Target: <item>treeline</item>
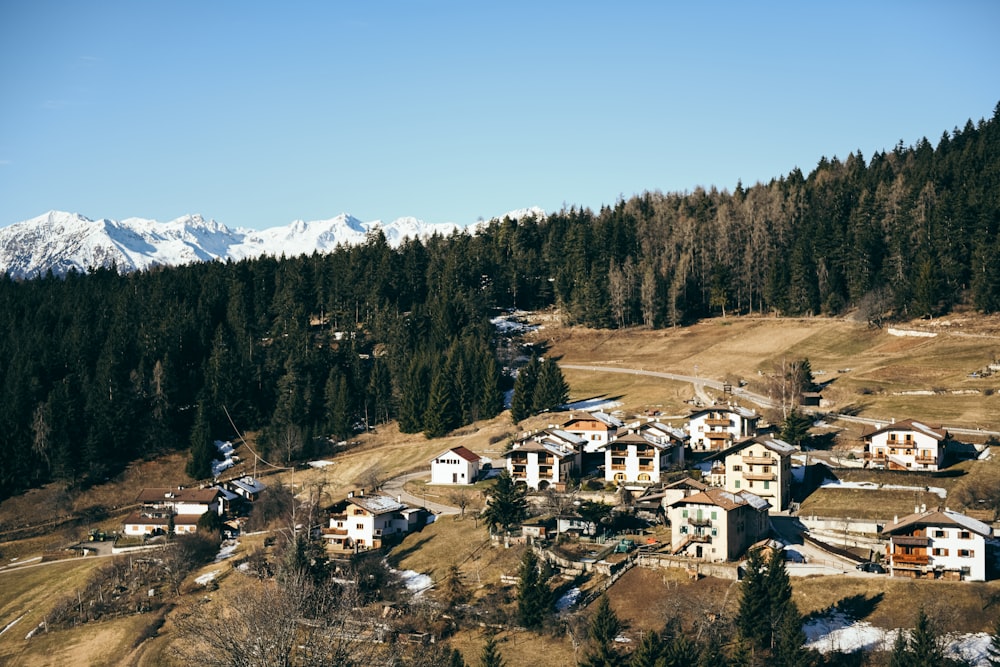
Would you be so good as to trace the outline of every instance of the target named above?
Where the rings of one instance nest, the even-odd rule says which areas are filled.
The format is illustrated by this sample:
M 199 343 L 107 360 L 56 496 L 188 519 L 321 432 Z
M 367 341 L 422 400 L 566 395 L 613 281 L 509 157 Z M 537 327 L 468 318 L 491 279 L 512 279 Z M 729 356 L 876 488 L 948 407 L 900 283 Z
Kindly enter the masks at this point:
M 391 249 L 379 233 L 362 245 L 323 255 L 202 264 L 123 275 L 111 269 L 24 281 L 0 280 L 0 497 L 52 479 L 81 484 L 103 480 L 137 458 L 191 446 L 190 474 L 197 479 L 208 477 L 213 452 L 212 437 L 234 432 L 230 420 L 241 430 L 260 430 L 263 455 L 278 464 L 308 455 L 327 438 L 344 439 L 359 431 L 397 418 L 403 430 L 438 435 L 473 420 L 497 415 L 503 408 L 504 379 L 479 266 L 454 251 L 455 244 L 439 237 Z
M 767 184 L 679 194 L 646 193 L 595 212 L 571 207 L 546 218 L 494 221 L 473 235 L 467 231 L 390 248 L 379 233 L 360 246 L 323 255 L 204 264 L 125 275 L 110 269 L 26 281 L 0 280 L 0 496 L 56 478 L 72 482 L 101 479 L 137 457 L 176 447 L 192 447 L 191 475 L 205 476 L 212 452 L 211 435 L 231 431 L 229 416 L 243 430 L 260 430 L 267 455 L 282 461 L 309 454 L 317 436 L 348 437 L 356 430 L 397 418 L 402 430 L 438 436 L 462 424 L 499 413 L 515 351 L 497 344 L 488 316 L 498 309 L 558 307 L 570 322 L 599 327 L 674 326 L 719 313 L 837 314 L 855 306 L 874 324 L 886 318 L 939 315 L 960 304 L 993 313 L 1000 308 L 1000 104 L 992 119 L 944 133 L 935 147 L 927 139 L 864 159 L 860 153 L 821 161 L 807 177 L 798 169 Z M 517 417 L 545 408 L 521 391 Z

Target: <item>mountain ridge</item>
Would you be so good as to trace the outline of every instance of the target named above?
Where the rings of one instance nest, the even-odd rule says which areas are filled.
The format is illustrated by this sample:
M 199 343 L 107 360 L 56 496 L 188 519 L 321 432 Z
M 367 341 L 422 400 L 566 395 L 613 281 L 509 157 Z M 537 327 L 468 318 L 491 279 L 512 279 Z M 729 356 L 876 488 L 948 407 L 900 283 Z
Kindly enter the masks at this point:
M 117 220 L 107 218 L 91 219 L 80 214 L 53 210 L 31 219 L 0 228 L 0 273 L 18 279 L 44 276 L 51 270 L 54 276 L 62 277 L 72 271 L 85 272 L 92 268 L 115 266 L 121 272 L 144 270 L 159 266 L 176 266 L 202 261 L 235 261 L 262 256 L 290 256 L 333 251 L 337 246 L 362 244 L 371 232 L 381 230 L 390 246 L 397 247 L 407 239 L 427 238 L 435 234 L 448 235 L 464 228 L 475 234 L 484 221 L 463 227 L 455 223 L 427 223 L 414 217 L 403 217 L 386 224 L 379 220 L 367 222 L 345 213 L 326 219 L 309 221 L 295 220 L 287 225 L 258 230 L 227 226 L 198 214 L 190 214 L 165 222 L 136 217 Z M 493 219 L 517 219 L 530 215 L 545 217 L 545 212 L 536 206 L 512 211 Z

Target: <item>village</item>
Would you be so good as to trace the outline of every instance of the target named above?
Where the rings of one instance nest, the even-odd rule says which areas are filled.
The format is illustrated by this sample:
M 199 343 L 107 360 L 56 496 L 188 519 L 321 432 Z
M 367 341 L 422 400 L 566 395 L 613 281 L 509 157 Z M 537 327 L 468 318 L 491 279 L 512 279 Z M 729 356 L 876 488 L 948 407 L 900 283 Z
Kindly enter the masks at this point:
M 807 391 L 792 392 L 784 405 L 768 398 L 763 384 L 695 371 L 698 378 L 643 376 L 644 388 L 663 382 L 683 401 L 662 409 L 653 395 L 641 410 L 598 394 L 582 383 L 576 400 L 512 426 L 509 415 L 443 439 L 403 439 L 393 428 L 381 427 L 381 440 L 344 443 L 321 459 L 303 460 L 292 466 L 272 466 L 258 455 L 253 438 L 219 442 L 212 480 L 191 484 L 176 475 L 149 474 L 131 495 L 126 514 L 96 524 L 72 550 L 86 563 L 92 554 L 125 557 L 131 565 L 161 561 L 168 570 L 178 543 L 213 531 L 224 539 L 205 563 L 127 592 L 139 614 L 165 614 L 174 595 L 216 597 L 248 577 L 272 577 L 293 544 L 342 573 L 358 562 L 380 563 L 405 581 L 409 594 L 379 601 L 378 638 L 359 631 L 353 635 L 377 643 L 389 636 L 415 642 L 441 641 L 475 655 L 488 633 L 501 633 L 512 664 L 523 664 L 516 645 L 554 640 L 522 629 L 516 613 L 521 555 L 531 551 L 551 573 L 553 627 L 566 627 L 593 614 L 595 602 L 607 593 L 625 616 L 637 587 L 682 586 L 683 599 L 702 599 L 710 611 L 688 606 L 686 623 L 702 624 L 719 617 L 755 554 L 778 554 L 790 576 L 810 591 L 829 586 L 835 603 L 854 600 L 875 606 L 893 582 L 911 582 L 933 598 L 936 585 L 965 586 L 972 598 L 992 595 L 986 587 L 996 579 L 995 500 L 968 482 L 993 469 L 991 432 L 953 422 L 947 427 L 908 411 L 881 419 L 837 413 L 822 392 L 832 384 L 822 370 Z M 851 645 L 837 605 L 823 611 L 805 627 L 810 647 L 823 651 Z M 621 640 L 636 643 L 670 598 L 659 592 L 644 610 L 636 606 Z M 493 523 L 490 508 L 505 483 L 524 501 L 525 512 L 511 523 Z M 854 644 L 862 650 L 888 651 L 892 629 Z M 445 625 L 412 615 L 418 608 L 436 618 L 462 617 Z M 31 634 L 57 627 L 50 612 Z M 277 497 L 292 501 L 279 516 L 272 513 Z M 8 559 L 7 571 L 32 565 L 28 560 Z M 861 374 L 845 369 L 838 371 L 842 385 Z M 61 558 L 51 549 L 42 560 Z M 983 643 L 981 631 L 968 640 Z

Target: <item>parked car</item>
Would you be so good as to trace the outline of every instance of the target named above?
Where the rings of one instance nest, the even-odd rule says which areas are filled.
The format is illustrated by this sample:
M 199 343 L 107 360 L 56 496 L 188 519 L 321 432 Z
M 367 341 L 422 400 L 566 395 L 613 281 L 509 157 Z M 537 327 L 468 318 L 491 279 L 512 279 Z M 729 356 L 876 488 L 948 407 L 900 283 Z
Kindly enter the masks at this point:
M 885 567 L 878 563 L 874 562 L 863 562 L 856 565 L 856 569 L 864 572 L 880 574 L 885 574 L 887 570 Z

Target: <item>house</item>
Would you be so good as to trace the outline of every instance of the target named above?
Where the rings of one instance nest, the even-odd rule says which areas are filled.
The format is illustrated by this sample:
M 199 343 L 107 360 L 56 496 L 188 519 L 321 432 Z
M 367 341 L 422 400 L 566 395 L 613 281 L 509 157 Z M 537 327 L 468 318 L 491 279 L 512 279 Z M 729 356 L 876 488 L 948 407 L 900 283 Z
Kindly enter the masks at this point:
M 987 524 L 954 511 L 937 509 L 931 510 L 921 507 L 913 514 L 897 520 L 883 528 L 882 533 L 888 540 L 886 551 L 886 562 L 891 576 L 903 576 L 917 578 L 935 578 L 972 581 L 986 581 L 987 545 L 986 541 L 993 533 Z
M 580 417 L 573 415 L 560 427 L 561 430 L 578 436 L 584 440 L 583 453 L 588 454 L 600 453 L 602 447 L 614 438 L 619 428 L 623 427 L 623 422 L 612 416 L 600 411 L 596 411 Z
M 125 517 L 123 531 L 125 535 L 136 536 L 168 533 L 172 524 L 175 533 L 192 533 L 196 531 L 198 522 L 205 513 L 211 512 L 221 515 L 223 511 L 222 494 L 218 488 L 146 488 L 139 493 L 135 501 L 143 506 Z
M 263 482 L 250 476 L 246 476 L 227 483 L 227 488 L 248 502 L 253 502 L 257 500 L 266 487 Z
M 722 451 L 741 439 L 756 436 L 760 417 L 754 410 L 732 405 L 715 405 L 690 414 L 687 426 L 690 448 L 694 451 Z
M 668 514 L 672 528 L 671 552 L 709 561 L 723 561 L 736 560 L 752 545 L 767 536 L 770 528 L 768 513 L 769 502 L 747 491 L 733 493 L 720 488 L 711 488 L 686 497 L 670 506 Z
M 482 458 L 462 445 L 450 449 L 431 460 L 431 484 L 460 484 L 465 485 L 474 483 L 478 479 Z
M 663 487 L 663 491 L 662 504 L 665 511 L 674 503 L 686 497 L 706 490 L 711 487 L 706 484 L 690 477 L 685 477 Z
M 504 454 L 506 461 L 506 468 L 515 482 L 523 482 L 530 488 L 540 490 L 552 488 L 563 492 L 572 474 L 580 469 L 583 444 L 583 440 L 579 437 L 559 429 L 545 429 L 513 443 L 511 450 Z
M 352 492 L 347 498 L 332 507 L 328 526 L 320 531 L 327 544 L 327 548 L 334 551 L 355 551 L 381 548 L 385 542 L 402 538 L 405 534 L 419 529 L 434 519 L 426 509 L 409 507 L 398 499 L 380 495 L 366 495 L 361 491 L 356 493 Z
M 747 490 L 767 500 L 771 505 L 772 511 L 779 512 L 787 508 L 791 500 L 791 454 L 796 451 L 795 447 L 770 435 L 764 435 L 741 442 L 725 456 L 725 476 L 724 487 L 731 492 Z
M 929 425 L 911 419 L 892 423 L 862 435 L 866 446 L 864 457 L 866 467 L 883 467 L 893 470 L 938 470 L 942 467 L 950 434 L 942 427 Z
M 678 460 L 683 461 L 683 447 L 674 441 L 659 439 L 640 434 L 639 430 L 629 430 L 626 434 L 617 436 L 602 447 L 605 455 L 604 476 L 606 481 L 622 485 L 647 485 L 660 482 L 662 473 L 671 468 Z

